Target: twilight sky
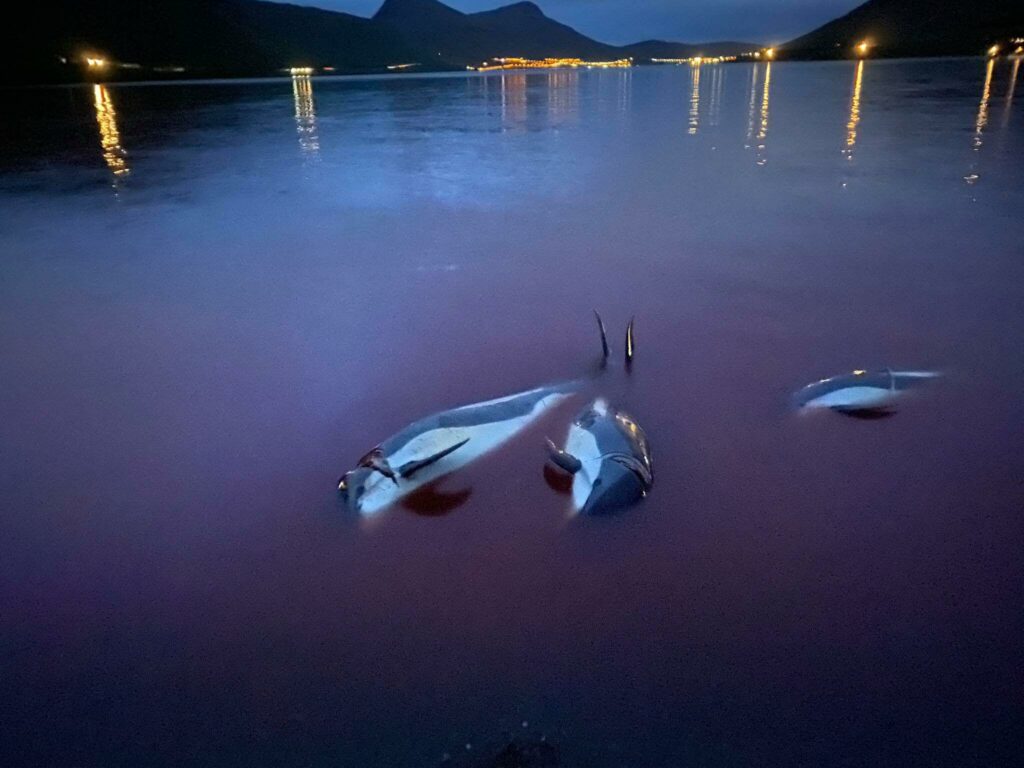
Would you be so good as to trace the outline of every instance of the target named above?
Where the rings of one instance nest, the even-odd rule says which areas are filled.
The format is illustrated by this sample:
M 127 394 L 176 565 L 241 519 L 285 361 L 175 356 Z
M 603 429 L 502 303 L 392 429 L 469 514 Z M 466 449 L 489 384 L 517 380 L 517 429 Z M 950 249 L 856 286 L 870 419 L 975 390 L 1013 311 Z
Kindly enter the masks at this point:
M 655 38 L 687 42 L 700 42 L 714 40 L 738 40 L 763 43 L 780 43 L 797 36 L 860 5 L 865 0 L 535 0 L 547 15 L 601 41 L 620 44 Z M 297 3 L 370 16 L 377 10 L 383 0 L 289 0 Z M 463 12 L 489 9 L 510 3 L 515 0 L 441 0 Z

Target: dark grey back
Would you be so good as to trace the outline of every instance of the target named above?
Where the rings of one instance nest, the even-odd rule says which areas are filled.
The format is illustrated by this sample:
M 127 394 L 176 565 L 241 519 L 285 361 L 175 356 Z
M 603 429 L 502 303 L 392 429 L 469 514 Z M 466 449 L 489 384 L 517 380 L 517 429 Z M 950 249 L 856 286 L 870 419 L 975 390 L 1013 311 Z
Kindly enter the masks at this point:
M 601 456 L 624 458 L 628 457 L 640 465 L 637 469 L 645 470 L 645 485 L 649 485 L 652 465 L 650 447 L 645 433 L 631 416 L 610 406 L 603 416 L 591 405 L 576 418 L 576 424 L 593 435 Z

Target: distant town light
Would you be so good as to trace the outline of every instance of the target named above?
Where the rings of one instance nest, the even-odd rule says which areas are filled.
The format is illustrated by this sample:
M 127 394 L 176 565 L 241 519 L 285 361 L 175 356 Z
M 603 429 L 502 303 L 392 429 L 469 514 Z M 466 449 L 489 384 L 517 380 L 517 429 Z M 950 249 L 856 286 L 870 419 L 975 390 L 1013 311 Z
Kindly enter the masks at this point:
M 775 53 L 775 49 L 770 47 L 764 51 L 766 58 L 770 59 L 774 58 Z
M 550 57 L 538 60 L 519 57 L 498 57 L 491 60 L 495 64 L 488 64 L 484 62 L 480 67 L 470 68 L 479 71 L 527 69 L 586 68 L 627 68 L 633 66 L 632 59 L 622 59 L 611 61 L 586 61 L 576 58 L 556 58 Z
M 868 41 L 864 41 L 857 45 L 856 49 L 859 55 L 863 56 L 867 54 L 870 48 L 870 45 Z
M 101 68 L 105 67 L 107 63 L 105 59 L 96 57 L 86 57 L 86 62 L 88 67 L 93 68 Z
M 292 75 L 310 75 L 314 73 L 314 68 L 310 67 L 294 67 L 289 69 L 289 73 Z
M 988 49 L 988 55 L 991 57 L 995 57 L 999 54 L 1000 50 L 999 45 L 994 45 Z

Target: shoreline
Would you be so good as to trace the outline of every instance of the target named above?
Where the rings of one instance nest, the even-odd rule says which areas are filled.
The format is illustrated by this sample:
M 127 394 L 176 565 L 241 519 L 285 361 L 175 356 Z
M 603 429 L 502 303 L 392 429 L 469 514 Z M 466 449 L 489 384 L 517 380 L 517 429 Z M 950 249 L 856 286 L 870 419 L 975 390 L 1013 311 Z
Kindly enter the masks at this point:
M 229 75 L 189 78 L 87 80 L 56 82 L 1 83 L 0 90 L 15 90 L 43 88 L 73 88 L 97 85 L 108 87 L 251 84 L 283 82 L 290 82 L 296 75 L 284 73 L 272 75 Z M 466 76 L 485 77 L 509 73 L 539 74 L 554 71 L 567 71 L 570 67 L 556 67 L 548 68 L 526 67 L 519 69 L 507 69 L 483 71 L 447 68 L 441 69 L 426 69 L 415 72 L 391 72 L 383 71 L 352 73 L 308 74 L 300 75 L 320 81 L 371 81 L 387 79 L 419 79 Z M 989 57 L 984 54 L 942 54 L 938 55 L 874 56 L 863 58 L 804 58 L 779 56 L 770 63 L 835 63 L 865 61 L 892 62 L 919 60 L 934 60 L 985 59 Z M 637 63 L 627 70 L 691 66 L 691 64 Z M 713 66 L 762 63 L 754 60 L 716 62 Z M 1022 58 L 1011 54 L 998 57 L 1007 59 Z M 624 71 L 628 68 L 618 68 Z

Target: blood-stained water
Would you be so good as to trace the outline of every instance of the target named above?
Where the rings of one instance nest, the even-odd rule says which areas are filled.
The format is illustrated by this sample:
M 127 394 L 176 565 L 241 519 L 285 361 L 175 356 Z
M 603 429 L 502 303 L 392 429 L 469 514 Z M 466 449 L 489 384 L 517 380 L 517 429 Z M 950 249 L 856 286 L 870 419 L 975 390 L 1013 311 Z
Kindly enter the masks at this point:
M 478 754 L 508 731 L 557 744 L 564 765 L 597 767 L 694 765 L 1007 766 L 1020 763 L 1021 639 L 1024 635 L 1024 84 L 1017 59 L 703 66 L 449 76 L 7 90 L 0 138 L 0 753 L 9 766 L 434 766 L 447 754 Z M 592 308 L 608 323 L 613 363 L 580 394 L 501 449 L 369 522 L 353 517 L 337 499 L 336 479 L 369 449 L 413 420 L 438 410 L 591 374 L 600 351 Z M 633 414 L 651 437 L 656 480 L 650 497 L 620 517 L 572 519 L 564 483 L 544 469 L 544 436 L 560 442 L 573 415 L 599 393 Z M 944 373 L 886 420 L 789 411 L 791 392 L 825 375 L 888 367 Z M 637 351 L 630 375 L 620 365 L 626 322 L 636 314 Z

